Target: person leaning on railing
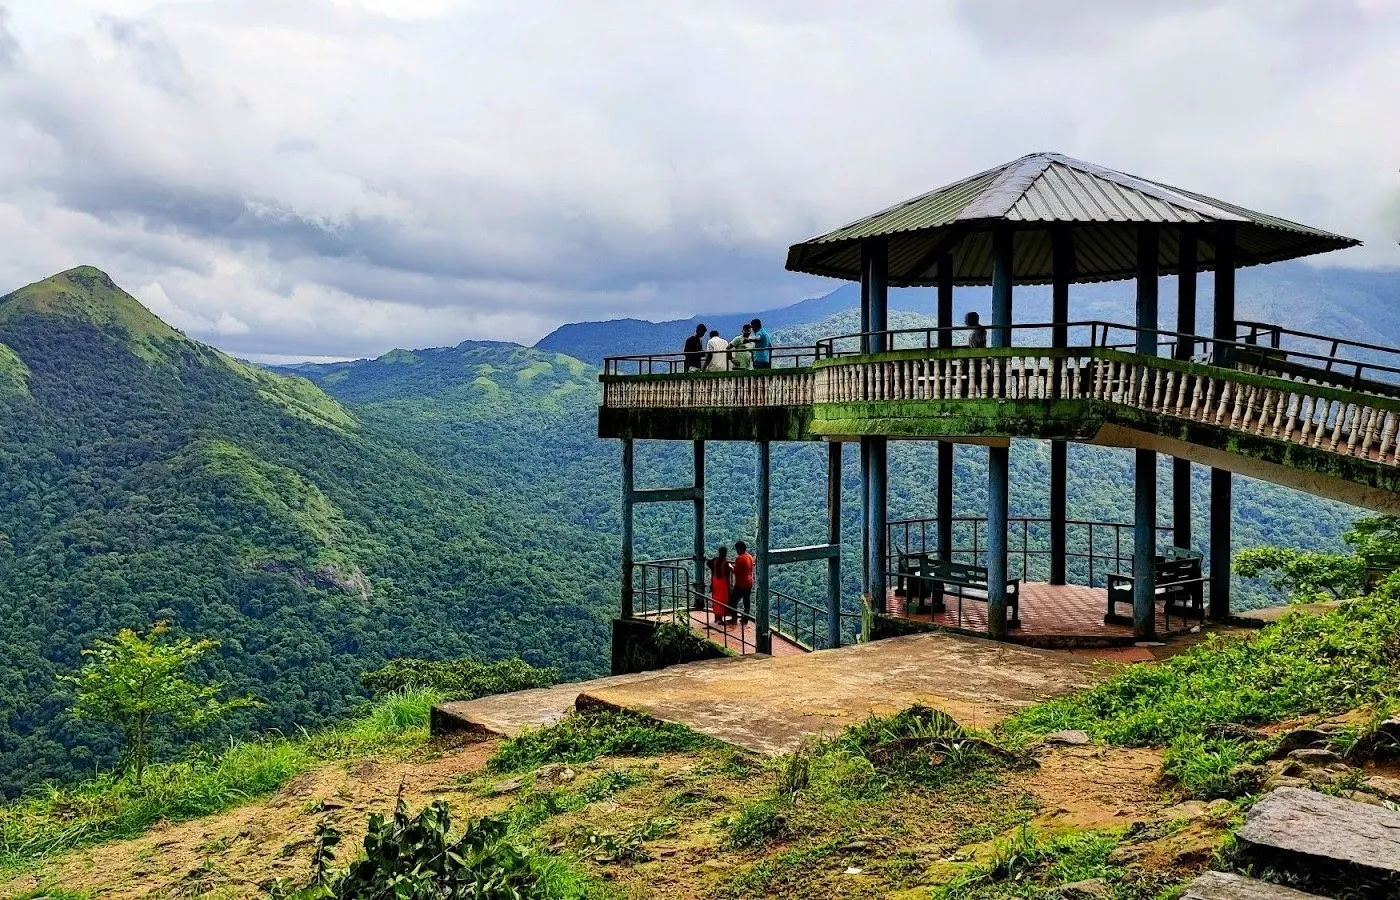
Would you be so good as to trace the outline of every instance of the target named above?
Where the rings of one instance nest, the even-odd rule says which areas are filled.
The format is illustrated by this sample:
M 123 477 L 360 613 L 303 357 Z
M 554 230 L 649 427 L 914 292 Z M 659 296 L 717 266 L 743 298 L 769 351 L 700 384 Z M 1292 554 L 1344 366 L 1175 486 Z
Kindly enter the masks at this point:
M 752 353 L 749 348 L 753 345 L 752 325 L 746 322 L 742 327 L 741 334 L 733 339 L 730 343 L 731 368 L 738 370 L 748 370 L 753 368 Z

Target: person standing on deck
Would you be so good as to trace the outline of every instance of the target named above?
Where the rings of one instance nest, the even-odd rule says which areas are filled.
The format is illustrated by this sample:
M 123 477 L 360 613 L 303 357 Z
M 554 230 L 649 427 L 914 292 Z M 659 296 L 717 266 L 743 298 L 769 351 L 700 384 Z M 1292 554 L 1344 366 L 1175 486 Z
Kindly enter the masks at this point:
M 716 329 L 709 332 L 709 340 L 707 346 L 708 355 L 706 367 L 706 371 L 727 371 L 730 367 L 730 343 L 723 338 Z
M 706 562 L 710 572 L 711 604 L 712 616 L 717 623 L 725 624 L 731 616 L 737 617 L 730 603 L 730 585 L 732 574 L 732 566 L 728 558 L 728 546 L 719 546 L 716 557 Z
M 748 370 L 752 368 L 752 354 L 749 348 L 753 342 L 751 324 L 745 323 L 742 327 L 741 335 L 737 336 L 731 342 L 731 364 L 733 369 L 740 370 Z
M 966 313 L 965 322 L 966 327 L 971 329 L 968 333 L 968 348 L 987 348 L 987 333 L 985 328 L 981 326 L 980 317 L 976 311 Z
M 703 369 L 705 362 L 704 337 L 707 330 L 705 324 L 698 324 L 694 334 L 687 338 L 684 345 L 684 367 L 686 371 L 699 370 Z
M 753 351 L 752 356 L 754 369 L 771 369 L 771 356 L 772 340 L 769 332 L 763 327 L 760 319 L 755 318 L 751 323 L 753 335 Z
M 748 551 L 744 541 L 736 541 L 734 546 L 736 554 L 732 564 L 733 576 L 733 589 L 730 600 L 732 608 L 737 618 L 742 603 L 742 619 L 750 619 L 750 605 L 752 592 L 754 585 L 755 559 Z

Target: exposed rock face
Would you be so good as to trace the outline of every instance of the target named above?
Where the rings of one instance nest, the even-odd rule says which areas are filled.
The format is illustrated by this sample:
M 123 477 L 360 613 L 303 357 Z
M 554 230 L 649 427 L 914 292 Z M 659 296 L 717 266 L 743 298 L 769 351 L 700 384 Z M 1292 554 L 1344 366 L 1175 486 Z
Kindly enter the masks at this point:
M 268 561 L 258 565 L 263 571 L 290 576 L 300 587 L 339 591 L 366 602 L 370 599 L 373 589 L 372 581 L 357 567 L 352 566 L 346 569 L 335 563 L 321 563 L 311 572 L 292 563 L 283 561 Z
M 1400 812 L 1296 788 L 1276 788 L 1249 811 L 1245 826 L 1238 833 L 1241 849 L 1253 860 L 1268 866 L 1325 877 L 1329 875 L 1376 885 L 1382 892 L 1375 896 L 1397 896 L 1383 891 L 1400 891 Z

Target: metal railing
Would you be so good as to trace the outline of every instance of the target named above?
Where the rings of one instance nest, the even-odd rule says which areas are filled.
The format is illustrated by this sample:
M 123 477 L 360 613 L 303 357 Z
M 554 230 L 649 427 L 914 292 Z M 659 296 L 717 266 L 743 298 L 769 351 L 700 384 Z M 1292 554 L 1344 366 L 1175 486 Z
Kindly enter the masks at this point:
M 604 359 L 603 376 L 703 374 L 710 370 L 700 367 L 687 367 L 688 355 L 684 352 L 665 352 L 661 353 L 608 357 Z M 817 347 L 813 345 L 796 346 L 776 346 L 769 349 L 771 369 L 805 368 L 819 357 Z M 725 351 L 728 363 L 724 371 L 748 371 L 763 372 L 765 369 L 754 369 L 751 364 L 747 369 L 734 369 L 733 360 L 736 353 L 748 353 L 750 360 L 756 351 L 751 349 Z M 708 359 L 709 351 L 703 351 L 704 359 Z
M 824 607 L 809 603 L 778 590 L 770 589 L 771 631 L 807 651 L 827 648 L 830 644 L 827 632 L 827 611 Z
M 633 618 L 663 622 L 672 622 L 687 628 L 715 644 L 743 655 L 757 652 L 757 646 L 748 639 L 743 624 L 727 626 L 716 622 L 708 594 L 691 582 L 690 558 L 673 558 L 633 563 Z
M 1106 587 L 1108 575 L 1131 573 L 1133 554 L 1133 524 L 1072 519 L 1066 521 L 1066 581 L 1094 587 Z M 1050 519 L 1042 517 L 1013 517 L 1008 520 L 1008 577 L 1029 581 L 1047 582 L 1051 573 Z M 888 553 L 886 571 L 897 572 L 899 554 L 938 553 L 938 519 L 920 518 L 890 521 L 887 525 Z M 950 561 L 986 566 L 986 517 L 953 517 L 953 538 Z M 1171 526 L 1158 525 L 1157 544 L 1159 550 L 1170 544 Z

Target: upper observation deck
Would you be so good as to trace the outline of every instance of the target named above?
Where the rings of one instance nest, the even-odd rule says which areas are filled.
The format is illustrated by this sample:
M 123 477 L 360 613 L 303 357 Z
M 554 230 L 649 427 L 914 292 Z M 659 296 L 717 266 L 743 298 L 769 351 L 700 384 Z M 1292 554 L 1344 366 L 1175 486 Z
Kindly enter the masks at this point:
M 1400 350 L 1258 323 L 1239 322 L 1234 341 L 1096 321 L 1061 324 L 1063 345 L 1053 347 L 1051 324 L 1001 325 L 1003 347 L 956 347 L 967 328 L 934 328 L 834 336 L 809 347 L 775 348 L 772 369 L 686 373 L 682 354 L 618 357 L 605 360 L 599 437 L 676 440 L 843 440 L 871 436 L 1001 444 L 1013 438 L 1051 439 L 1149 449 L 1378 510 L 1400 512 Z M 889 348 L 879 352 L 861 352 L 873 344 Z

